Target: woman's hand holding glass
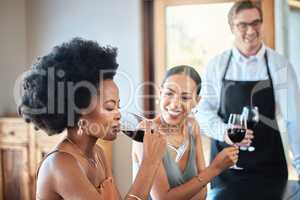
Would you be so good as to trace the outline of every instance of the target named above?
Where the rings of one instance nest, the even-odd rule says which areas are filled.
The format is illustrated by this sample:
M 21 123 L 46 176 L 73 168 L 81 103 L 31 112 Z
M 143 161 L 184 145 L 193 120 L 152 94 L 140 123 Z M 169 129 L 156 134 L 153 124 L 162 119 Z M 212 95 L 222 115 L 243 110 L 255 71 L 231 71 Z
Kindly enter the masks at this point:
M 145 124 L 144 128 L 145 132 L 143 146 L 143 160 L 147 160 L 147 162 L 154 164 L 159 164 L 161 161 L 165 153 L 166 149 L 166 144 L 167 144 L 166 140 L 165 135 L 160 133 L 158 129 L 153 128 L 153 122 L 149 120 L 144 122 Z
M 220 153 L 218 153 L 214 160 L 212 162 L 211 166 L 216 168 L 220 172 L 236 164 L 238 160 L 238 156 L 239 150 L 237 147 L 231 146 L 233 147 L 228 147 L 223 149 Z
M 237 114 L 230 114 L 228 121 L 228 127 L 227 134 L 229 138 L 233 143 L 234 146 L 238 148 L 239 148 L 240 145 L 242 145 L 242 141 L 245 140 L 247 129 L 247 120 L 245 117 L 245 116 Z M 236 169 L 240 170 L 244 168 L 237 167 L 235 164 L 233 167 L 232 165 L 232 169 Z

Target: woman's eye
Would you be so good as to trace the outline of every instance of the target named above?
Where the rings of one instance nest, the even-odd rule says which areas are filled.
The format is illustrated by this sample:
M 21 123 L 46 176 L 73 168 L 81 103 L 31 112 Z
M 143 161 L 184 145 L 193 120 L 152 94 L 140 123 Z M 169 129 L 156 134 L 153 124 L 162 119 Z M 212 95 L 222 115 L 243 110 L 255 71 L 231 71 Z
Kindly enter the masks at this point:
M 185 96 L 183 96 L 182 99 L 183 101 L 187 101 L 191 99 L 191 97 Z
M 168 92 L 163 93 L 167 96 L 172 96 L 174 94 L 170 92 Z
M 113 111 L 118 108 L 116 107 L 118 106 L 109 105 L 105 108 L 107 111 Z

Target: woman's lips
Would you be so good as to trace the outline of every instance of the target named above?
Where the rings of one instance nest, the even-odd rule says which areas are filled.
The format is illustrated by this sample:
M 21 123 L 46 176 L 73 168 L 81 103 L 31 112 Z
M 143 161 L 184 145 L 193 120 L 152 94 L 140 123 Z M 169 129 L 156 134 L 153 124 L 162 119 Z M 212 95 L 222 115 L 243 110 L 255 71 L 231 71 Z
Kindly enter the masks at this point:
M 120 125 L 119 124 L 117 125 L 112 126 L 112 131 L 115 133 L 119 133 L 120 131 Z
M 181 112 L 182 111 L 175 111 L 169 110 L 167 111 L 170 117 L 175 118 L 179 116 L 180 116 Z

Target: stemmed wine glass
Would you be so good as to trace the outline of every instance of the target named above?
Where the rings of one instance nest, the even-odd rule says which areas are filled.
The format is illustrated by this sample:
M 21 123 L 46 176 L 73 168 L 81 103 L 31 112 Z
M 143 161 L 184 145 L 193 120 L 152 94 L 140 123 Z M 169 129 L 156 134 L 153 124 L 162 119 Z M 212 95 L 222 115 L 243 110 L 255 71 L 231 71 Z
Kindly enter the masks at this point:
M 247 124 L 247 128 L 253 130 L 257 125 L 259 121 L 259 111 L 257 106 L 244 106 L 242 112 L 241 116 L 242 115 L 246 118 Z M 242 147 L 239 149 L 244 150 L 248 150 L 250 152 L 256 151 L 254 146 L 250 146 L 248 147 Z
M 144 129 L 139 128 L 139 124 L 143 121 L 147 120 L 146 118 L 140 115 L 134 113 L 128 112 L 122 112 L 121 114 L 121 118 L 120 122 L 121 124 L 120 126 L 121 132 L 125 134 L 125 135 L 138 142 L 143 142 L 144 135 L 145 131 Z
M 228 136 L 230 140 L 234 143 L 234 146 L 237 146 L 237 143 L 240 143 L 244 138 L 246 134 L 247 124 L 246 120 L 244 116 L 239 114 L 230 114 L 228 121 L 228 125 L 229 127 L 227 131 Z M 238 167 L 236 164 L 230 168 L 233 169 L 241 170 L 244 168 Z

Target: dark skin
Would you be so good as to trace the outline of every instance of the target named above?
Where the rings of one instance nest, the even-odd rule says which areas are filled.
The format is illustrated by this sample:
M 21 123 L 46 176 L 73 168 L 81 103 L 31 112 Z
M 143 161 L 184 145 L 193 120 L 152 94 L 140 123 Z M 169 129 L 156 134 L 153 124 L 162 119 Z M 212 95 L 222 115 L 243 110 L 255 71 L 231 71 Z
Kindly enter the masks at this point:
M 114 140 L 119 132 L 119 122 L 120 118 L 119 105 L 119 93 L 116 84 L 111 80 L 106 80 L 100 83 L 101 99 L 94 98 L 92 104 L 96 105 L 92 112 L 83 115 L 81 118 L 88 121 L 88 125 L 84 130 L 82 135 L 78 134 L 78 128 L 68 129 L 67 138 L 62 141 L 57 147 L 61 152 L 54 153 L 47 157 L 41 166 L 38 176 L 37 185 L 37 191 L 36 195 L 37 199 L 83 199 L 96 200 L 106 199 L 106 191 L 99 192 L 97 189 L 106 179 L 113 180 L 111 168 L 109 166 L 102 149 L 96 145 L 97 139 Z M 158 133 L 150 134 L 150 129 L 147 129 L 145 136 L 144 149 L 144 157 L 141 168 L 135 180 L 128 193 L 139 197 L 142 199 L 146 199 L 150 190 L 154 177 L 165 151 L 166 143 L 164 136 Z M 116 199 L 122 199 L 113 181 L 113 187 L 117 190 Z M 128 194 L 124 199 L 133 199 Z M 100 125 L 95 129 L 95 124 Z

